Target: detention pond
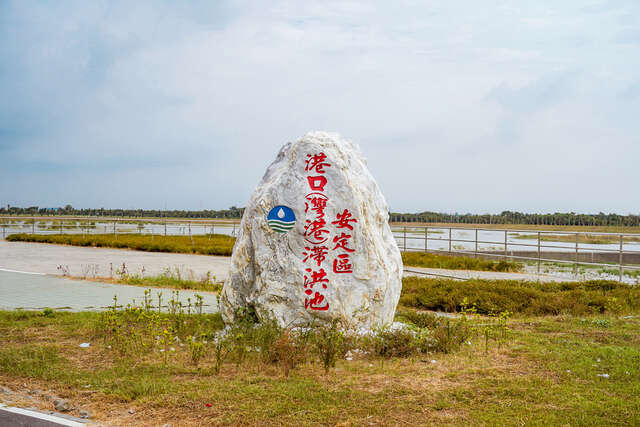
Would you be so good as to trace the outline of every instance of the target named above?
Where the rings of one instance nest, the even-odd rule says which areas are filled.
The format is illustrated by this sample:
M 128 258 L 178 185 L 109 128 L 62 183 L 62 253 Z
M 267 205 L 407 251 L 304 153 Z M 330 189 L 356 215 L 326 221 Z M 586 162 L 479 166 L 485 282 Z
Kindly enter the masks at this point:
M 116 296 L 118 305 L 133 303 L 142 304 L 146 288 L 142 287 L 89 281 L 67 279 L 44 274 L 39 274 L 5 271 L 0 271 L 0 310 L 12 310 L 16 309 L 33 310 L 41 310 L 45 308 L 70 311 L 98 311 L 106 309 L 114 304 L 114 296 Z M 176 299 L 186 308 L 189 303 L 188 298 L 193 305 L 197 301 L 196 294 L 203 297 L 203 312 L 214 313 L 218 311 L 217 295 L 210 293 L 199 291 L 180 290 Z M 153 305 L 157 305 L 158 295 L 161 292 L 161 305 L 165 306 L 176 294 L 174 289 L 151 288 L 151 297 Z

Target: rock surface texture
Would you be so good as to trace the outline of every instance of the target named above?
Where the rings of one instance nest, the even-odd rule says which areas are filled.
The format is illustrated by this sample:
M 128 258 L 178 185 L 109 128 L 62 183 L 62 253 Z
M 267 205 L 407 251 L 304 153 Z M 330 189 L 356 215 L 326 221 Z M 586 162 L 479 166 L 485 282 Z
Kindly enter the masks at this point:
M 341 319 L 347 327 L 370 328 L 392 323 L 401 290 L 402 264 L 400 253 L 388 223 L 388 207 L 357 146 L 335 134 L 312 131 L 296 142 L 286 144 L 269 167 L 246 207 L 233 253 L 229 275 L 221 294 L 221 311 L 226 322 L 232 322 L 241 309 L 273 317 L 283 326 L 303 325 L 313 320 Z

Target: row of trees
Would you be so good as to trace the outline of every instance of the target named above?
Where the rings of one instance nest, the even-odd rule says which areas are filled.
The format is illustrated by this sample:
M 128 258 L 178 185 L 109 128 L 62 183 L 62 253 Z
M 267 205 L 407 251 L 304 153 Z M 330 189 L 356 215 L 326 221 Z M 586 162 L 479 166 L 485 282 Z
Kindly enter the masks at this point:
M 38 215 L 45 216 L 49 215 L 53 216 L 58 215 L 87 216 L 98 217 L 102 216 L 109 217 L 148 218 L 160 218 L 164 217 L 175 218 L 241 218 L 245 208 L 238 208 L 234 206 L 228 209 L 220 210 L 201 210 L 197 211 L 177 210 L 155 210 L 133 209 L 79 209 L 73 208 L 70 204 L 64 207 L 52 208 L 43 208 L 35 206 L 23 208 L 21 207 L 9 206 L 0 208 L 0 215 Z
M 606 214 L 601 212 L 597 214 L 557 213 L 535 214 L 510 211 L 504 211 L 499 214 L 456 214 L 431 212 L 413 213 L 390 213 L 390 222 L 409 222 L 442 223 L 487 224 L 517 224 L 550 225 L 593 226 L 640 226 L 640 215 L 632 215 Z
M 522 224 L 545 225 L 600 226 L 640 226 L 640 215 L 625 215 L 600 213 L 596 214 L 558 213 L 534 214 L 511 211 L 504 211 L 499 214 L 457 214 L 430 212 L 414 213 L 390 213 L 391 222 L 455 223 L 474 224 Z M 110 209 L 77 209 L 69 205 L 58 208 L 43 208 L 35 206 L 25 208 L 10 206 L 0 208 L 0 215 L 57 215 L 121 217 L 138 218 L 144 217 L 157 218 L 167 217 L 172 218 L 241 218 L 245 208 L 232 207 L 224 210 L 201 210 L 197 211 L 177 210 Z

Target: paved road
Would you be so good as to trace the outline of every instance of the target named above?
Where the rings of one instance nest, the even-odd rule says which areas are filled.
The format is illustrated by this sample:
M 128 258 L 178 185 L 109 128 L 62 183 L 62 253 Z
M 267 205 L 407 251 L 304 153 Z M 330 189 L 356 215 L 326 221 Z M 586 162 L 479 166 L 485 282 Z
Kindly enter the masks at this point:
M 33 411 L 25 409 L 5 406 L 0 403 L 0 427 L 58 427 L 62 426 L 77 427 L 85 427 L 86 420 L 81 420 L 66 416 L 60 416 L 52 414 L 45 414 L 39 411 Z
M 10 242 L 0 239 L 0 269 L 4 269 L 60 275 L 61 271 L 58 266 L 68 266 L 70 276 L 84 277 L 83 270 L 97 265 L 97 277 L 107 277 L 124 263 L 129 274 L 140 274 L 144 267 L 145 275 L 157 275 L 167 268 L 181 270 L 183 275 L 193 274 L 197 280 L 208 272 L 221 281 L 227 279 L 230 257 L 148 252 L 120 249 L 83 247 L 21 242 Z
M 71 311 L 86 311 L 99 310 L 113 303 L 114 295 L 117 295 L 118 303 L 126 305 L 134 300 L 139 304 L 143 299 L 145 288 L 133 286 L 74 280 L 41 274 L 29 274 L 0 271 L 0 309 L 19 309 L 40 310 L 46 307 Z M 218 312 L 217 298 L 215 294 L 206 292 L 181 290 L 178 297 L 183 304 L 187 304 L 187 297 L 194 303 L 196 294 L 203 296 L 205 306 L 202 311 L 209 312 Z M 162 292 L 163 306 L 171 297 L 172 289 L 152 288 L 152 296 L 156 302 L 158 292 Z

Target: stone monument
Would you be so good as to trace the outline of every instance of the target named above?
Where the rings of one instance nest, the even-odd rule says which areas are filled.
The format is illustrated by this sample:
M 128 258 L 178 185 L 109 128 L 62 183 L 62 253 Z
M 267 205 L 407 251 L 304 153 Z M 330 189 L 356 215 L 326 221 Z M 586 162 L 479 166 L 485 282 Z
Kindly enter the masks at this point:
M 233 251 L 229 277 L 222 290 L 220 307 L 225 322 L 232 322 L 241 307 L 260 315 L 273 317 L 283 326 L 298 326 L 313 321 L 339 319 L 348 327 L 370 328 L 392 323 L 401 290 L 402 264 L 400 253 L 388 223 L 388 207 L 357 146 L 335 134 L 320 132 L 311 132 L 295 142 L 286 144 L 269 167 L 246 207 Z

